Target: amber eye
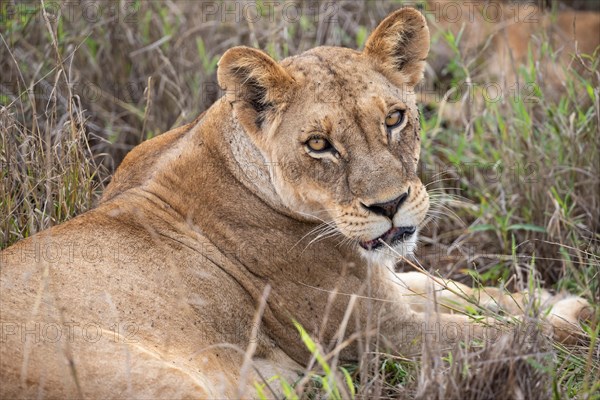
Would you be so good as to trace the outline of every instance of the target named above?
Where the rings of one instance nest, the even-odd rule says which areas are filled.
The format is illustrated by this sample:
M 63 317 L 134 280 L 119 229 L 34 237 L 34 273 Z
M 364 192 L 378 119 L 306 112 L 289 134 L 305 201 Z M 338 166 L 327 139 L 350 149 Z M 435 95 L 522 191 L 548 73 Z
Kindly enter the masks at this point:
M 323 138 L 318 136 L 313 136 L 315 137 L 311 137 L 306 143 L 306 146 L 312 151 L 317 152 L 321 152 L 326 151 L 332 147 L 331 145 L 327 140 Z
M 395 110 L 388 114 L 385 120 L 385 123 L 388 128 L 393 128 L 399 125 L 403 122 L 404 118 L 404 111 L 400 110 Z

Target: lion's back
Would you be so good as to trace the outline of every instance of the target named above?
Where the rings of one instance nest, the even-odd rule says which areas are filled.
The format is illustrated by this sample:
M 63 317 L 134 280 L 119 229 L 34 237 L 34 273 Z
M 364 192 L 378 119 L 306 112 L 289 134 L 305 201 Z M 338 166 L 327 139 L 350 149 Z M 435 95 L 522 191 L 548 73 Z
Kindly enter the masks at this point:
M 196 351 L 219 341 L 218 332 L 236 331 L 231 327 L 217 326 L 216 314 L 230 312 L 222 297 L 202 298 L 191 296 L 190 286 L 202 287 L 205 294 L 210 287 L 223 287 L 232 300 L 236 284 L 222 271 L 208 263 L 189 258 L 192 251 L 167 240 L 157 221 L 145 224 L 138 220 L 145 219 L 143 211 L 121 210 L 111 202 L 62 224 L 21 241 L 0 253 L 0 326 L 2 335 L 0 345 L 0 398 L 33 397 L 40 393 L 51 398 L 140 396 L 150 398 L 198 398 L 225 395 L 215 390 L 223 380 L 224 388 L 236 386 L 229 376 L 210 376 L 199 369 L 201 359 L 213 366 L 223 364 L 216 370 L 225 371 L 228 365 L 238 365 L 239 361 L 225 351 L 215 354 L 209 351 L 193 355 Z M 247 327 L 252 315 L 251 302 L 246 320 L 242 314 L 237 322 Z M 196 269 L 196 275 L 187 274 L 187 267 Z
M 114 175 L 110 183 L 106 188 L 102 197 L 101 202 L 109 201 L 118 195 L 132 188 L 138 187 L 148 180 L 156 169 L 158 160 L 171 148 L 202 119 L 205 113 L 201 113 L 192 123 L 178 127 L 142 143 L 134 148 L 125 158 Z

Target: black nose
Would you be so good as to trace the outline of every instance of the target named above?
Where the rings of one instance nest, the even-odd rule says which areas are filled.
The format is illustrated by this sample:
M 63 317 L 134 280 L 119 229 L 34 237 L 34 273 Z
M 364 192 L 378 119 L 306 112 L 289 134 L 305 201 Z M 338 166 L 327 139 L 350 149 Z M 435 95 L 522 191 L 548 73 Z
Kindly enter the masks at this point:
M 395 199 L 384 203 L 380 203 L 369 205 L 365 205 L 363 202 L 363 206 L 375 214 L 385 216 L 391 220 L 392 220 L 397 211 L 409 196 L 410 189 Z

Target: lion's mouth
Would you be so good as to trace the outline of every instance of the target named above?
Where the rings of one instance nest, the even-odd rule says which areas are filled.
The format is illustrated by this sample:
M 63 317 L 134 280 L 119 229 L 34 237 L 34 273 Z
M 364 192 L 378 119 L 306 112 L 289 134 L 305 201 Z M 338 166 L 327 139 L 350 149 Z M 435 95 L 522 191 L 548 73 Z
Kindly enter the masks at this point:
M 380 236 L 371 240 L 359 242 L 360 246 L 366 250 L 370 251 L 378 248 L 384 246 L 384 242 L 391 246 L 399 242 L 402 242 L 414 234 L 416 230 L 416 226 L 410 226 L 408 227 L 393 227 Z

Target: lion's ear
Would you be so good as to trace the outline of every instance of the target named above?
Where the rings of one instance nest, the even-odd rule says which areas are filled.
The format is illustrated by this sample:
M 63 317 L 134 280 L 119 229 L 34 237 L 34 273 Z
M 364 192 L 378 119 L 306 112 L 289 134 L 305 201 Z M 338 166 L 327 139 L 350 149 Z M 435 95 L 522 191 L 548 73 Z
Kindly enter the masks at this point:
M 229 49 L 221 58 L 218 64 L 217 78 L 222 89 L 226 91 L 226 99 L 235 107 L 238 118 L 245 128 L 253 130 L 259 129 L 264 121 L 268 120 L 269 116 L 285 103 L 289 96 L 294 81 L 284 68 L 265 53 L 259 50 L 242 46 Z
M 365 45 L 364 54 L 372 59 L 377 67 L 381 67 L 383 73 L 395 82 L 412 86 L 416 85 L 422 78 L 425 65 L 425 60 L 428 54 L 430 45 L 430 36 L 426 21 L 423 15 L 415 9 L 409 8 L 403 8 L 387 16 L 370 35 Z

